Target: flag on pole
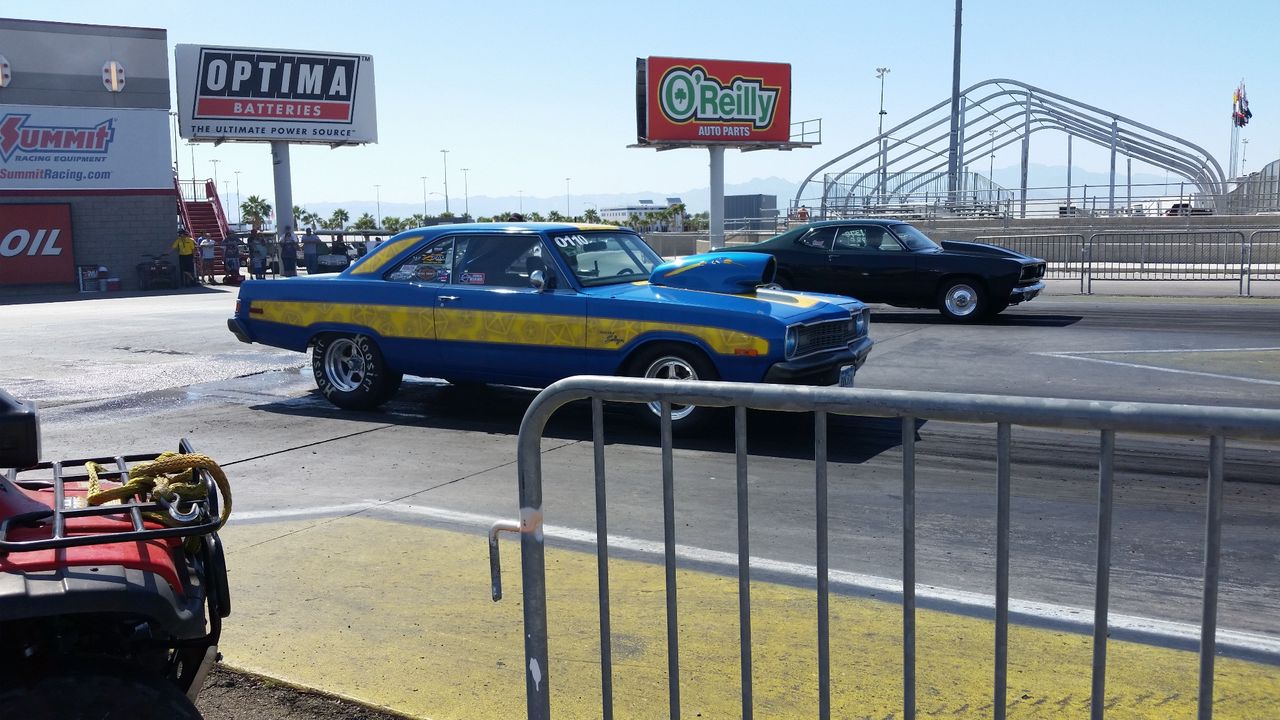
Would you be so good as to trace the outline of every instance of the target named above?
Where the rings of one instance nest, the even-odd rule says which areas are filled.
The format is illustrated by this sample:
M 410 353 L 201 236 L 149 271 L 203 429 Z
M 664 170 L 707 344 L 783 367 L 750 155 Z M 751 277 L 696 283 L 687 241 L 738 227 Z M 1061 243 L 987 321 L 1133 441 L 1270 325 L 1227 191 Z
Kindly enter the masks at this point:
M 1242 127 L 1246 126 L 1252 117 L 1252 113 L 1249 107 L 1245 86 L 1243 80 L 1233 94 L 1233 108 L 1232 115 L 1234 124 L 1238 127 Z

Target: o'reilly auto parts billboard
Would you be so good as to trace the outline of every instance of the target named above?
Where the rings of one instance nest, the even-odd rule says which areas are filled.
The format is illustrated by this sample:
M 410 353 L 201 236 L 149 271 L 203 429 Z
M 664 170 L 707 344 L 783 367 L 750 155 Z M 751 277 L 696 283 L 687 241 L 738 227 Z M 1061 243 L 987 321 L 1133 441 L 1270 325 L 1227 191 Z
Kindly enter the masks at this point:
M 0 285 L 25 284 L 66 283 L 76 280 L 72 244 L 70 206 L 66 204 L 0 204 Z
M 185 139 L 222 141 L 269 141 L 282 140 L 294 143 L 365 143 L 377 141 L 373 62 L 369 55 L 179 44 L 175 48 L 180 134 Z
M 93 108 L 9 105 L 0 107 L 0 190 L 112 190 L 173 188 L 173 179 L 168 138 L 168 115 L 164 109 Z
M 638 136 L 641 144 L 751 144 L 788 141 L 790 136 L 791 69 L 790 64 L 660 57 L 637 59 Z

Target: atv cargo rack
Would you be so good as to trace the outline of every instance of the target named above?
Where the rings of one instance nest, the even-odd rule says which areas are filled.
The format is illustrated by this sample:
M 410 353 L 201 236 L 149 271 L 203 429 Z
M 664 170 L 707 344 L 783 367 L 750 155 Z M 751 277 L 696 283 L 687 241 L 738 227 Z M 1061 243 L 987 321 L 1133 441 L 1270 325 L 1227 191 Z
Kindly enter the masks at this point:
M 101 482 L 127 483 L 130 467 L 154 460 L 159 453 L 152 453 L 40 463 L 23 469 L 9 469 L 2 477 L 12 484 L 28 490 L 53 489 L 54 506 L 12 516 L 0 522 L 0 554 L 100 544 L 211 535 L 219 528 L 220 502 L 217 485 L 208 471 L 199 468 L 193 471 L 207 490 L 206 498 L 191 502 L 187 511 L 165 502 L 126 502 L 89 507 L 67 507 L 83 498 L 68 495 L 65 490 L 67 483 L 88 483 L 89 476 L 84 464 L 93 461 L 106 468 L 97 474 Z M 132 523 L 132 531 L 67 534 L 67 519 L 115 515 Z M 17 529 L 49 524 L 53 525 L 51 537 L 27 540 L 10 540 L 10 533 Z M 196 521 L 169 527 L 159 526 L 153 521 L 147 527 L 144 513 L 164 513 L 180 521 L 188 517 Z M 185 438 L 179 442 L 179 453 L 192 453 L 193 449 Z

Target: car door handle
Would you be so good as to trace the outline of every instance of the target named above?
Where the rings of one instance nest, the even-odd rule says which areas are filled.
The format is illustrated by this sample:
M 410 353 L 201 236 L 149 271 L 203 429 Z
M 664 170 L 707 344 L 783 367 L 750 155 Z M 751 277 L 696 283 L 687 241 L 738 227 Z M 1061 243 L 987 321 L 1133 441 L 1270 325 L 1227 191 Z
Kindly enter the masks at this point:
M 460 299 L 460 296 L 446 295 L 438 296 L 438 298 L 441 303 L 445 303 L 455 301 Z

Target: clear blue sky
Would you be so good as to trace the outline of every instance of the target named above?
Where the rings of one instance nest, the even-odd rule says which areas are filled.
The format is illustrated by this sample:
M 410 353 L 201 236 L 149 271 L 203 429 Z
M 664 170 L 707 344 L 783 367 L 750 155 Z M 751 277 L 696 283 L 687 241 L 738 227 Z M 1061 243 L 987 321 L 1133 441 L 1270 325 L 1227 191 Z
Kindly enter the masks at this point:
M 4 12 L 37 19 L 167 28 L 170 43 L 200 43 L 369 53 L 375 60 L 380 143 L 359 148 L 294 147 L 294 203 L 372 200 L 378 183 L 383 202 L 421 202 L 423 174 L 434 192 L 442 191 L 441 148 L 448 148 L 450 196 L 462 195 L 462 167 L 470 168 L 470 195 L 564 198 L 566 176 L 574 193 L 674 191 L 707 185 L 706 152 L 701 150 L 663 152 L 625 149 L 634 138 L 634 59 L 649 54 L 791 62 L 794 88 L 792 119 L 823 118 L 823 145 L 811 150 L 726 154 L 727 182 L 777 175 L 797 182 L 820 163 L 874 135 L 878 97 L 877 66 L 890 66 L 886 95 L 887 122 L 901 121 L 950 95 L 953 4 L 952 0 L 781 2 L 531 2 L 263 1 L 186 2 L 50 0 L 13 6 Z M 1232 3 L 1138 0 L 970 0 L 965 4 L 962 85 L 997 76 L 1022 80 L 1142 121 L 1202 145 L 1227 167 L 1232 89 L 1244 76 L 1255 118 L 1246 130 L 1249 169 L 1280 157 L 1280 4 L 1272 0 L 1238 0 Z M 200 177 L 212 175 L 211 159 L 218 158 L 220 180 L 240 169 L 241 191 L 272 197 L 270 156 L 265 144 L 195 148 Z M 1065 162 L 1065 141 L 1052 134 L 1032 160 L 1046 165 Z M 1075 152 L 1078 167 L 1105 170 L 1106 152 Z M 190 149 L 181 145 L 183 176 L 190 173 Z M 1012 152 L 996 166 L 1017 164 Z

